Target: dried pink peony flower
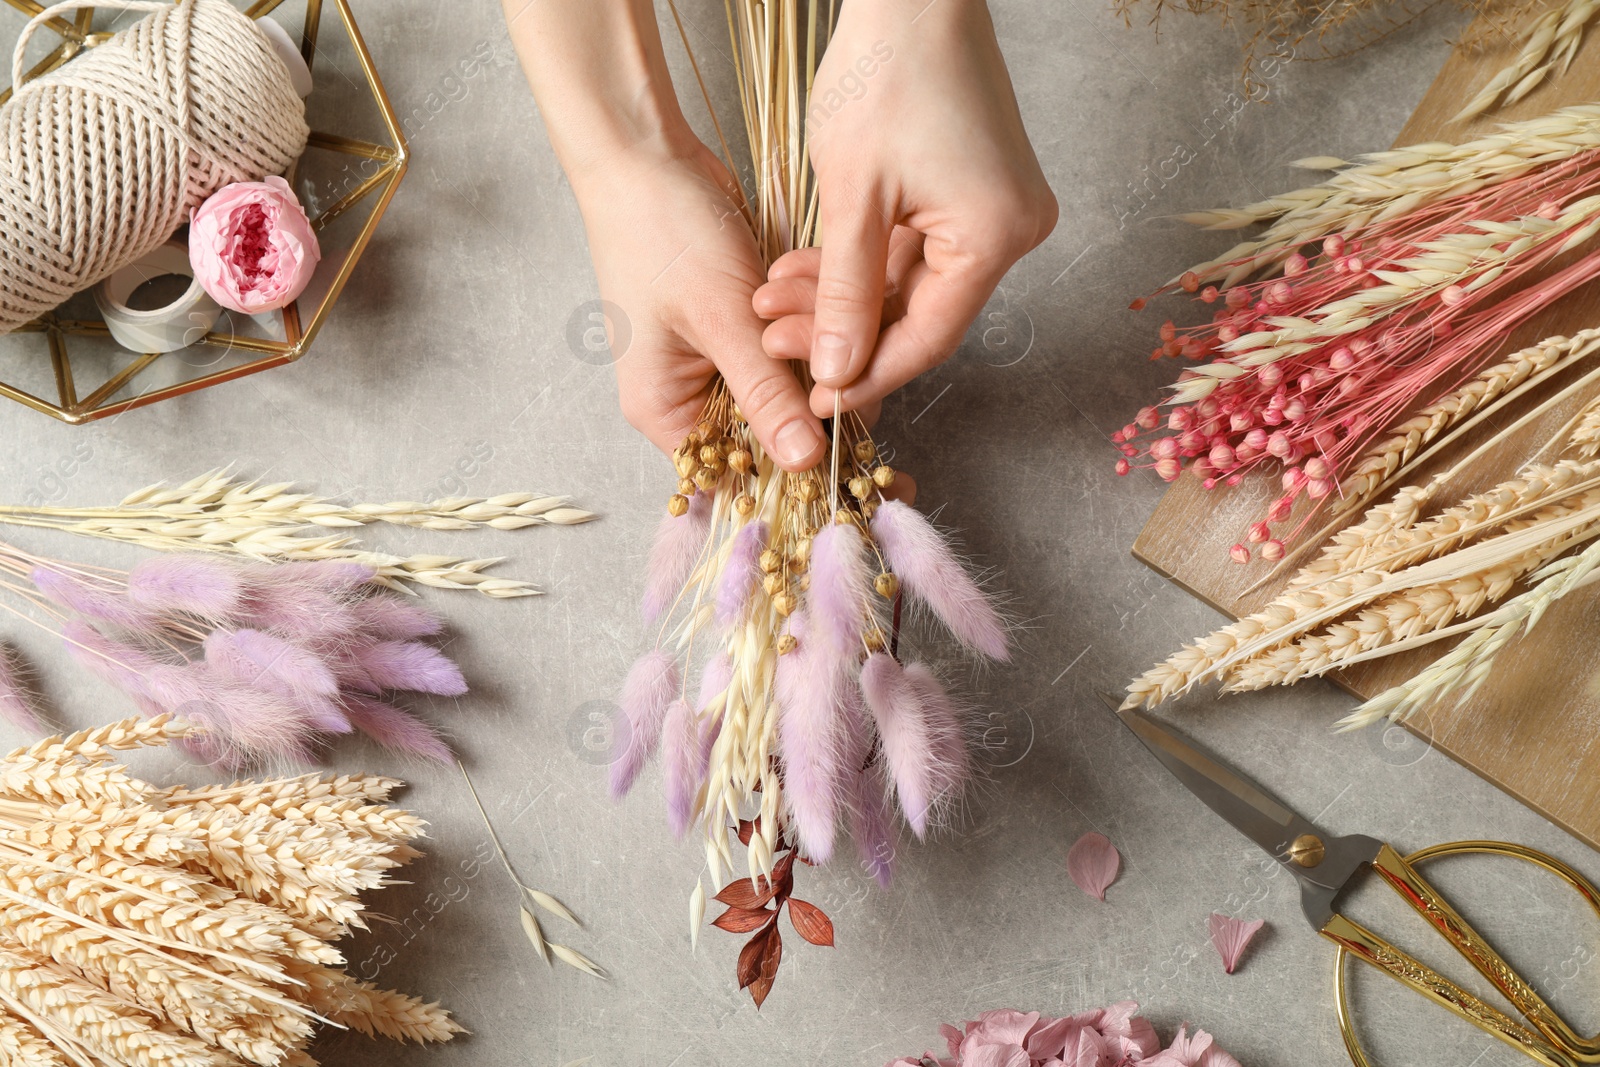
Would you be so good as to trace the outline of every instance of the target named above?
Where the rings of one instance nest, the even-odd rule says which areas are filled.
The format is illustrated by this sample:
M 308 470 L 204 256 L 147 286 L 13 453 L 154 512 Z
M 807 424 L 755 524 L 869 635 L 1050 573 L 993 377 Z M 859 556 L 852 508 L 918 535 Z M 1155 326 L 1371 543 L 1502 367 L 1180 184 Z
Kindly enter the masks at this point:
M 1120 868 L 1120 854 L 1105 836 L 1095 832 L 1089 832 L 1080 837 L 1069 850 L 1066 863 L 1069 876 L 1085 893 L 1104 902 L 1106 889 L 1114 882 Z
M 279 176 L 268 176 L 261 182 L 233 182 L 212 195 L 191 213 L 188 243 L 193 274 L 208 294 L 222 306 L 247 315 L 285 307 L 302 293 L 320 259 L 320 246 L 310 223 L 288 183 Z
M 1136 1063 L 1152 1067 L 1238 1067 L 1237 1061 L 1215 1045 L 1210 1035 L 1197 1029 L 1191 1038 L 1182 1028 L 1169 1048 L 1162 1050 L 1154 1028 L 1139 1014 L 1136 1002 L 1128 1001 L 1060 1019 L 1006 1009 L 987 1011 L 961 1028 L 945 1025 L 940 1027 L 950 1055 L 939 1058 L 929 1051 L 920 1058 L 904 1057 L 893 1060 L 886 1067 L 1058 1067 L 1125 1067 Z
M 1251 940 L 1264 925 L 1264 920 L 1244 921 L 1218 913 L 1212 913 L 1208 921 L 1211 940 L 1220 955 L 1226 972 L 1232 975 L 1240 958 Z

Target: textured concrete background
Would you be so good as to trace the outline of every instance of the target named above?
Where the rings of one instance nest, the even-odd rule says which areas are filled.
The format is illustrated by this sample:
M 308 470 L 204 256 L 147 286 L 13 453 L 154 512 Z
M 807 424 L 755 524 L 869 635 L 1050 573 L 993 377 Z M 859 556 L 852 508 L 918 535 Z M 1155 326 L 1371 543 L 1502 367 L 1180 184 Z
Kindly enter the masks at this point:
M 604 518 L 588 527 L 495 535 L 384 533 L 376 542 L 399 550 L 508 554 L 507 572 L 540 581 L 548 595 L 515 603 L 431 592 L 475 692 L 460 700 L 417 703 L 456 740 L 525 879 L 560 896 L 588 922 L 582 933 L 549 926 L 615 975 L 605 984 L 538 962 L 516 926 L 514 893 L 498 867 L 481 865 L 487 837 L 455 772 L 406 766 L 369 745 L 340 742 L 331 766 L 405 774 L 414 784 L 404 799 L 433 823 L 430 853 L 373 904 L 411 925 L 378 926 L 348 946 L 353 969 L 447 1002 L 474 1034 L 440 1050 L 404 1049 L 334 1034 L 316 1048 L 326 1064 L 637 1065 L 877 1064 L 937 1044 L 937 1024 L 1001 1005 L 1064 1014 L 1132 996 L 1167 1035 L 1186 1019 L 1206 1027 L 1247 1066 L 1329 1067 L 1346 1061 L 1330 1009 L 1331 950 L 1304 925 L 1293 883 L 1184 792 L 1094 700 L 1218 619 L 1133 561 L 1126 550 L 1163 488 L 1152 478 L 1116 479 L 1108 435 L 1175 373 L 1144 359 L 1165 309 L 1128 313 L 1127 300 L 1224 245 L 1163 216 L 1300 185 L 1290 159 L 1386 147 L 1443 60 L 1460 16 L 1437 11 L 1391 42 L 1346 61 L 1289 63 L 1257 104 L 1236 99 L 1236 38 L 1211 20 L 1172 17 L 1161 32 L 1123 26 L 1104 0 L 995 0 L 996 17 L 1029 128 L 1063 209 L 1055 236 L 1015 268 L 956 360 L 908 388 L 887 407 L 881 434 L 979 564 L 995 569 L 1025 627 L 1016 664 L 978 674 L 936 638 L 912 636 L 987 715 L 986 776 L 957 833 L 901 849 L 896 887 L 881 893 L 847 863 L 802 875 L 799 893 L 827 907 L 839 930 L 833 951 L 790 940 L 774 994 L 759 1014 L 733 983 L 737 939 L 709 929 L 690 955 L 685 902 L 700 865 L 698 848 L 670 841 L 652 770 L 626 804 L 609 803 L 591 726 L 646 639 L 636 619 L 645 547 L 673 479 L 668 466 L 617 415 L 611 369 L 566 341 L 568 324 L 596 294 L 579 217 L 546 142 L 495 3 L 354 0 L 357 14 L 411 140 L 413 168 L 318 345 L 300 364 L 82 429 L 7 408 L 0 478 L 7 497 L 99 504 L 158 478 L 181 479 L 219 465 L 362 500 L 528 489 L 571 494 Z M 1349 699 L 1314 682 L 1292 691 L 1217 702 L 1201 695 L 1169 714 L 1332 831 L 1383 835 L 1404 849 L 1467 836 L 1541 845 L 1596 875 L 1600 862 L 1580 844 L 1443 757 L 1396 733 L 1331 734 Z M 1441 864 L 1436 877 L 1582 1029 L 1598 1026 L 1595 925 L 1555 883 L 1492 860 Z M 1356 986 L 1369 1036 L 1387 1063 L 1495 1064 L 1519 1057 L 1377 978 Z M 63 726 L 101 722 L 128 709 L 29 628 L 3 628 L 37 663 Z M 1093 828 L 1120 847 L 1125 869 L 1103 905 L 1083 896 L 1063 873 L 1067 846 Z M 358 74 L 336 28 L 325 29 L 314 124 L 348 130 Z M 720 106 L 734 115 L 720 3 L 690 0 L 682 7 Z M 1239 972 L 1225 977 L 1205 937 L 1212 910 L 1269 921 Z M 18 530 L 21 546 L 126 566 L 135 552 Z M 1357 909 L 1382 929 L 1417 934 L 1421 921 L 1369 893 Z M 16 338 L 0 343 L 7 371 L 37 367 L 42 356 Z M 690 114 L 706 125 L 676 38 L 668 42 Z M 149 774 L 203 778 L 205 770 L 139 757 Z

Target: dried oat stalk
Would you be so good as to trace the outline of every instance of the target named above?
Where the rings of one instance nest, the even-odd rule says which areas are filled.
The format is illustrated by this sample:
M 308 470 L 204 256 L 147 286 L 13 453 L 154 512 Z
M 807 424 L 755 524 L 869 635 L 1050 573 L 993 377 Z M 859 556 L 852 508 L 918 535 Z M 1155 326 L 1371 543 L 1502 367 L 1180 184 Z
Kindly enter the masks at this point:
M 423 835 L 422 820 L 382 803 L 396 783 L 391 779 L 310 776 L 194 789 L 150 786 L 111 762 L 115 752 L 189 737 L 194 729 L 165 716 L 116 723 L 16 750 L 0 762 L 0 1059 L 9 1064 L 144 1067 L 159 1065 L 315 1064 L 305 1051 L 319 1022 L 404 1041 L 447 1041 L 462 1029 L 439 1005 L 380 989 L 344 974 L 334 940 L 364 925 L 362 894 L 386 884 L 391 871 L 419 854 L 410 843 Z

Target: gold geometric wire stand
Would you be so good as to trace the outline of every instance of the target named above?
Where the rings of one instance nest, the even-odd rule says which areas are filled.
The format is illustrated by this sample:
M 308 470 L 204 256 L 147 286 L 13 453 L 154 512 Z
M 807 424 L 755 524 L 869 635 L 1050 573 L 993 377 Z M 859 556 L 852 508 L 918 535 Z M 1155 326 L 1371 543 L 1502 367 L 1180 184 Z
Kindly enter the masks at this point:
M 81 384 L 75 379 L 70 338 L 110 337 L 104 322 L 60 316 L 58 308 L 12 332 L 42 334 L 50 356 L 57 399 L 53 401 L 0 378 L 0 395 L 71 424 L 87 423 L 294 362 L 304 355 L 329 315 L 405 173 L 408 161 L 406 143 L 396 116 L 346 0 L 330 0 L 343 26 L 389 140 L 384 144 L 313 130 L 305 150 L 340 154 L 376 168 L 336 200 L 317 211 L 310 221 L 318 232 L 355 207 L 366 202 L 370 212 L 342 258 L 323 260 L 316 269 L 311 288 L 327 286 L 308 319 L 297 300 L 278 312 L 283 341 L 222 330 L 210 332 L 190 347 L 216 347 L 253 356 L 246 361 L 116 399 L 158 361 L 178 354 L 128 353 L 130 361 L 80 397 Z M 91 31 L 94 9 L 82 8 L 72 20 L 56 16 L 44 24 L 61 38 L 59 44 L 24 75 L 24 81 L 40 76 L 113 35 Z M 307 0 L 300 50 L 308 65 L 313 63 L 325 0 Z M 266 16 L 284 0 L 256 0 L 243 12 L 252 19 Z M 5 0 L 30 18 L 45 8 L 34 0 Z M 0 105 L 11 97 L 10 87 L 0 93 Z

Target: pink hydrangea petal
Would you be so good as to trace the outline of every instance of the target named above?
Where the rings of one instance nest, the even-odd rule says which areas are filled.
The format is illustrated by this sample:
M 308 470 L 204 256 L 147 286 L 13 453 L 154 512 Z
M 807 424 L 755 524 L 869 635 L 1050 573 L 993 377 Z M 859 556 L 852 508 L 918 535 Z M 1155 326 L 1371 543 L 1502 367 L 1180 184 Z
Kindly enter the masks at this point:
M 1251 940 L 1264 925 L 1264 920 L 1244 921 L 1218 913 L 1212 913 L 1208 921 L 1211 940 L 1222 960 L 1226 973 L 1233 974 L 1238 962 Z
M 1120 869 L 1120 855 L 1106 836 L 1091 831 L 1079 838 L 1069 850 L 1066 863 L 1069 875 L 1076 885 L 1087 894 L 1104 902 L 1106 889 L 1113 883 Z

